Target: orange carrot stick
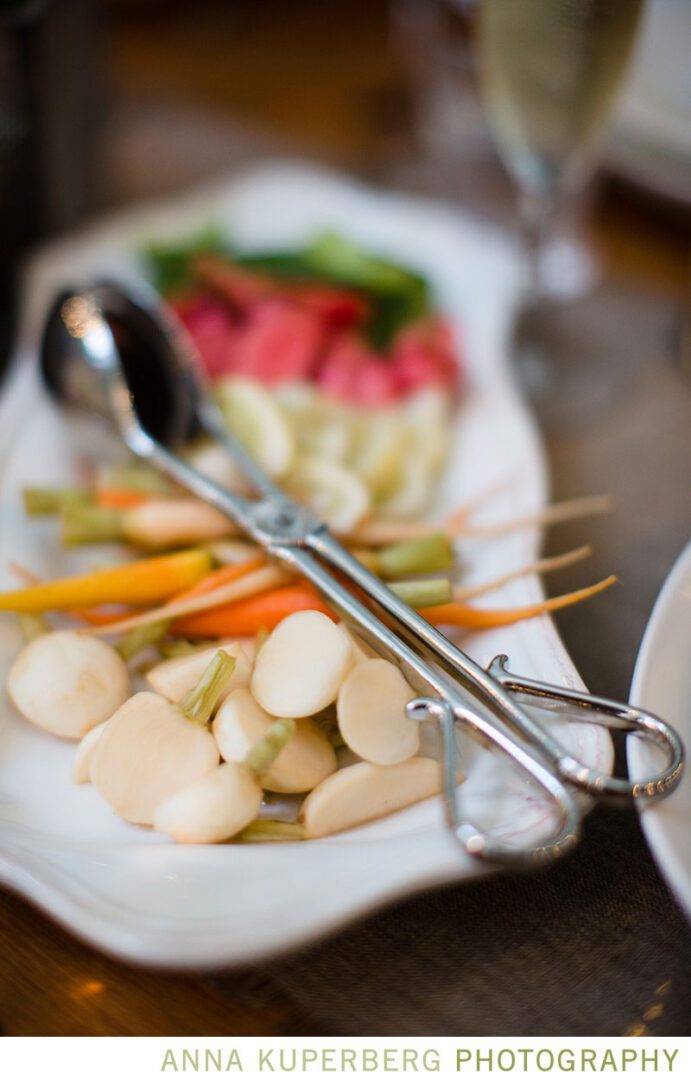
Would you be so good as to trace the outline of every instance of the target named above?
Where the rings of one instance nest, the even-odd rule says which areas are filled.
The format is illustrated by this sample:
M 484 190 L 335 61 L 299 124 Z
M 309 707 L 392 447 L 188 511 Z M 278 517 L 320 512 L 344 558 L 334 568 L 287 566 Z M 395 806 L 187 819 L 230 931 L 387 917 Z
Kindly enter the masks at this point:
M 100 488 L 96 494 L 96 502 L 98 507 L 109 509 L 128 509 L 139 505 L 144 502 L 148 501 L 151 497 L 150 493 L 130 489 L 113 487 Z
M 589 587 L 548 599 L 526 606 L 507 609 L 480 609 L 465 604 L 454 602 L 423 609 L 419 613 L 434 625 L 444 625 L 475 629 L 498 627 L 514 623 L 575 604 L 601 592 L 616 582 L 616 576 L 611 576 Z
M 335 618 L 332 612 L 313 589 L 304 584 L 283 587 L 183 618 L 173 624 L 172 632 L 187 637 L 217 637 L 253 636 L 263 627 L 270 631 L 287 616 L 296 612 L 306 610 L 316 610 Z
M 137 608 L 128 608 L 117 611 L 106 611 L 99 608 L 75 608 L 68 610 L 68 614 L 80 620 L 90 626 L 96 627 L 107 626 L 121 621 L 137 612 Z
M 206 575 L 192 587 L 171 598 L 170 603 L 174 603 L 194 597 L 206 595 L 219 587 L 242 577 L 265 564 L 265 558 L 257 557 L 235 564 L 224 566 Z

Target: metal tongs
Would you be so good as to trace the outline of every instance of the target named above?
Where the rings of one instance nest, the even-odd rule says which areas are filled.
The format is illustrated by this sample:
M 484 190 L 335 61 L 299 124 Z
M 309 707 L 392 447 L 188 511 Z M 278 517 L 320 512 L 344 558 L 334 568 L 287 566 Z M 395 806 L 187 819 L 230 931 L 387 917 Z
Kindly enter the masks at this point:
M 42 346 L 42 372 L 49 389 L 59 401 L 104 414 L 114 425 L 130 451 L 227 516 L 270 555 L 312 581 L 336 611 L 368 641 L 395 659 L 420 696 L 407 705 L 408 716 L 416 721 L 433 720 L 440 725 L 443 751 L 444 799 L 449 826 L 462 848 L 474 857 L 512 865 L 534 865 L 558 858 L 577 843 L 585 805 L 574 793 L 649 803 L 670 793 L 680 782 L 684 763 L 684 746 L 674 729 L 657 717 L 631 705 L 517 676 L 508 670 L 508 658 L 500 654 L 484 670 L 356 560 L 310 510 L 292 500 L 264 474 L 238 441 L 231 436 L 210 397 L 204 392 L 193 347 L 173 315 L 153 290 L 105 284 L 58 297 L 48 318 Z M 457 729 L 459 725 L 483 744 L 496 747 L 543 789 L 560 814 L 552 836 L 535 846 L 519 848 L 498 841 L 465 817 L 459 794 Z M 636 781 L 611 777 L 576 759 L 523 705 L 532 703 L 564 714 L 566 719 L 598 723 L 647 737 L 663 749 L 669 762 L 659 774 Z M 175 447 L 196 428 L 224 445 L 257 497 L 247 498 L 222 488 L 176 455 Z M 366 595 L 378 614 L 374 614 L 339 578 Z

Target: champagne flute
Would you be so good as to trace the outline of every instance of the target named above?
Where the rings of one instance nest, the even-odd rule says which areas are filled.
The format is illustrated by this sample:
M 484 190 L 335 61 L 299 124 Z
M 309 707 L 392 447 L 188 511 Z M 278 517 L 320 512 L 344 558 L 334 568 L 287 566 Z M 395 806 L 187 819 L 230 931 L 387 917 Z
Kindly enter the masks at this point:
M 527 260 L 529 297 L 534 301 L 542 291 L 545 239 L 568 194 L 577 189 L 587 178 L 597 140 L 603 129 L 633 46 L 643 0 L 480 0 L 478 23 L 482 88 L 492 132 L 504 164 L 518 186 L 521 224 Z

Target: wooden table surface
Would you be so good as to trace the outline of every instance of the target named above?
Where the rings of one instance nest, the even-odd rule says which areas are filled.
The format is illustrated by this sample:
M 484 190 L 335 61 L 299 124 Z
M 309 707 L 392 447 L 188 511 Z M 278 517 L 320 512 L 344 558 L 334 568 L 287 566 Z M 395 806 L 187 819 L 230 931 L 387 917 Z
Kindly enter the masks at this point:
M 348 39 L 326 60 L 325 43 L 333 32 L 329 6 L 310 0 L 292 6 L 291 23 L 301 47 L 285 49 L 285 29 L 277 0 L 261 5 L 261 19 L 245 0 L 223 14 L 214 4 L 196 5 L 194 21 L 183 5 L 174 5 L 175 16 L 161 26 L 152 18 L 143 22 L 131 14 L 115 25 L 107 40 L 114 101 L 123 87 L 189 107 L 266 129 L 326 160 L 382 172 L 391 149 L 391 121 L 381 102 L 398 100 L 403 76 L 386 45 L 385 4 L 352 5 Z M 105 956 L 80 943 L 16 896 L 0 893 L 0 1035 L 236 1035 L 327 1034 L 283 994 L 253 994 L 245 976 L 234 1000 L 229 1000 L 227 980 L 222 994 L 212 978 L 137 970 Z M 611 280 L 649 290 L 684 304 L 689 302 L 689 219 L 612 180 L 598 194 L 590 225 L 593 243 Z M 381 133 L 372 115 L 385 125 L 389 141 L 383 155 Z M 317 79 L 321 93 L 312 93 Z

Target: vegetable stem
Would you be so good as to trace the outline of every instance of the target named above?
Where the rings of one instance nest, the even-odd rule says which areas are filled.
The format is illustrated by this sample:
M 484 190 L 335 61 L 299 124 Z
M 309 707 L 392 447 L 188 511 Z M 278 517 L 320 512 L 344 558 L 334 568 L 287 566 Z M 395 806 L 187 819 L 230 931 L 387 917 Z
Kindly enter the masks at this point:
M 149 624 L 131 629 L 115 647 L 122 659 L 126 662 L 139 653 L 150 646 L 155 644 L 164 636 L 170 625 L 170 620 L 162 620 L 158 622 Z
M 441 604 L 447 604 L 452 600 L 453 592 L 449 578 L 430 578 L 388 583 L 389 586 L 401 600 L 416 608 L 431 607 Z
M 67 546 L 72 546 L 121 541 L 126 539 L 124 528 L 124 512 L 120 509 L 116 508 L 71 504 L 62 509 L 62 541 Z
M 212 659 L 196 685 L 178 702 L 178 707 L 185 718 L 203 727 L 207 725 L 214 711 L 219 699 L 232 675 L 236 665 L 236 658 L 220 649 Z
M 233 838 L 234 842 L 247 843 L 282 842 L 301 841 L 306 839 L 304 826 L 297 822 L 287 822 L 279 820 L 263 819 L 257 819 L 251 823 Z
M 162 657 L 166 659 L 172 659 L 190 655 L 196 652 L 202 651 L 209 646 L 205 643 L 194 643 L 184 638 L 179 638 L 172 640 L 164 641 L 159 644 L 159 651 Z M 155 624 L 143 624 L 142 629 L 149 625 L 157 625 Z
M 50 632 L 51 628 L 50 625 L 43 615 L 33 613 L 19 613 L 18 619 L 25 641 L 29 643 Z
M 454 562 L 454 554 L 452 545 L 445 533 L 437 532 L 421 538 L 407 540 L 385 547 L 378 552 L 377 563 L 379 573 L 383 578 L 394 579 L 416 574 L 434 573 L 451 569 Z
M 90 492 L 81 488 L 64 487 L 44 488 L 32 488 L 28 487 L 23 490 L 23 501 L 26 514 L 32 516 L 38 516 L 58 514 L 70 507 L 79 506 L 88 506 L 93 500 Z
M 274 722 L 264 735 L 250 750 L 245 759 L 245 764 L 258 779 L 269 770 L 276 759 L 295 734 L 296 726 L 294 719 L 286 718 L 280 718 Z
M 143 493 L 169 494 L 174 490 L 173 485 L 155 470 L 140 462 L 132 461 L 103 466 L 98 473 L 98 488 L 124 489 Z

